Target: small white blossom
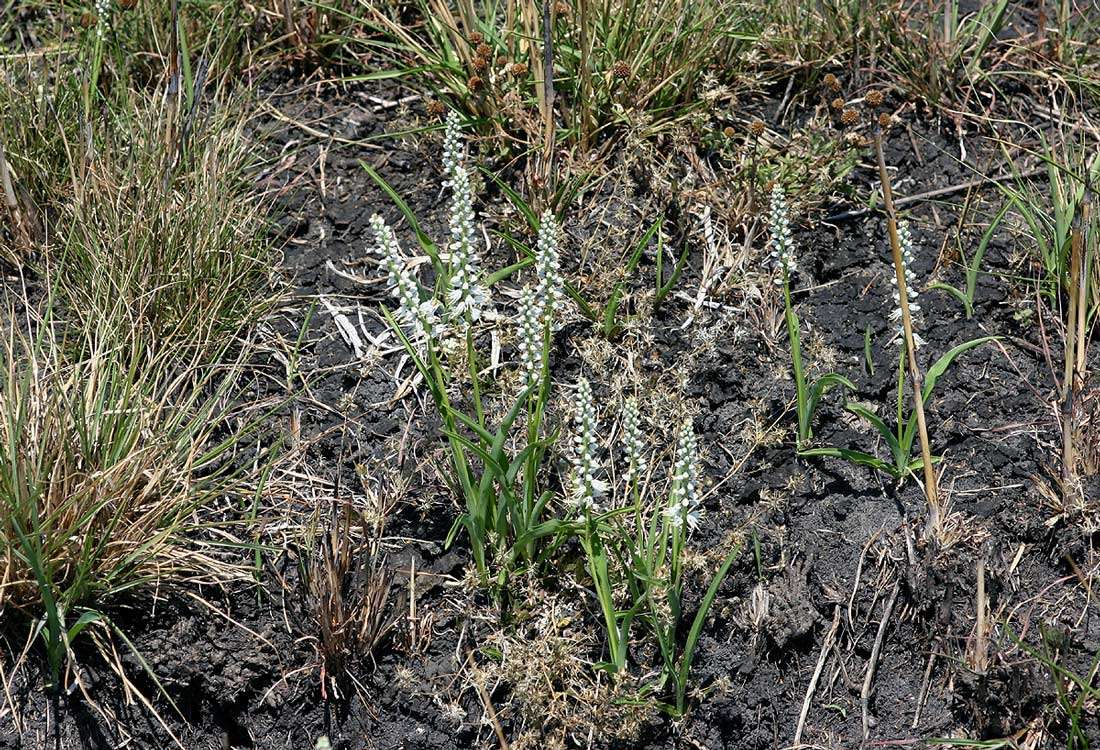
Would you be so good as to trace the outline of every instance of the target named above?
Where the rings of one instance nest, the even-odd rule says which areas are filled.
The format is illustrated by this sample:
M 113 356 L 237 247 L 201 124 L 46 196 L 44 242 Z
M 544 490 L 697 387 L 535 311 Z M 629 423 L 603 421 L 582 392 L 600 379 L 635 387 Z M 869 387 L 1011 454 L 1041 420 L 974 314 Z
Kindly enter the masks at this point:
M 454 321 L 478 320 L 489 295 L 480 281 L 472 193 L 468 173 L 464 166 L 456 165 L 450 185 L 453 190 L 449 220 L 450 229 L 449 260 L 449 287 L 447 301 L 450 318 Z
M 456 111 L 452 110 L 448 113 L 445 123 L 442 160 L 446 176 L 450 180 L 454 180 L 455 170 L 462 165 L 464 155 L 464 147 L 462 139 L 460 117 Z
M 578 381 L 575 405 L 573 445 L 571 460 L 573 469 L 571 480 L 571 503 L 581 512 L 589 511 L 597 508 L 599 499 L 606 490 L 606 483 L 596 477 L 599 467 L 596 456 L 598 450 L 596 432 L 597 422 L 591 387 L 587 380 L 583 377 Z
M 564 299 L 564 286 L 560 269 L 559 238 L 560 231 L 556 218 L 548 208 L 542 215 L 538 233 L 535 264 L 538 281 L 536 293 L 543 309 L 544 320 L 553 323 L 556 311 Z
M 697 526 L 700 514 L 699 507 L 700 500 L 697 489 L 698 473 L 697 442 L 690 416 L 684 421 L 678 436 L 668 507 L 664 512 L 672 528 L 679 528 L 686 522 L 691 531 Z
M 383 266 L 387 273 L 387 279 L 391 292 L 398 300 L 398 305 L 395 316 L 411 341 L 420 342 L 435 335 L 438 330 L 438 302 L 431 298 L 421 301 L 419 284 L 405 265 L 398 242 L 393 231 L 379 215 L 373 215 L 370 219 L 370 224 L 376 239 L 376 251 L 381 257 Z
M 782 187 L 777 183 L 772 188 L 770 209 L 768 220 L 769 239 L 768 244 L 769 254 L 780 273 L 775 283 L 781 285 L 788 279 L 795 268 L 794 259 L 794 245 L 790 227 L 788 209 L 785 193 Z
M 621 439 L 623 452 L 628 462 L 628 467 L 625 475 L 625 480 L 628 484 L 638 479 L 645 472 L 647 465 L 647 460 L 644 454 L 645 443 L 641 428 L 637 399 L 629 398 L 624 403 L 622 415 L 622 430 Z
M 544 333 L 541 306 L 532 287 L 524 287 L 520 294 L 518 327 L 519 331 L 518 349 L 520 361 L 524 377 L 524 387 L 529 387 L 538 382 L 541 377 L 544 365 Z

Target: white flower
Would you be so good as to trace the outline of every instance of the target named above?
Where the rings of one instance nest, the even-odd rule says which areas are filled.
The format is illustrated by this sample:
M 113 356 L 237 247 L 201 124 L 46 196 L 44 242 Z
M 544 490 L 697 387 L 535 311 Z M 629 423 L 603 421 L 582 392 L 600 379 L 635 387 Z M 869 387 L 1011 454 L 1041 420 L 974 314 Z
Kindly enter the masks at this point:
M 524 377 L 524 386 L 529 387 L 538 382 L 541 377 L 544 365 L 544 328 L 542 322 L 542 310 L 534 290 L 530 287 L 524 287 L 520 294 L 518 326 L 519 330 L 518 351 Z
M 456 111 L 452 110 L 448 113 L 445 123 L 442 160 L 447 178 L 453 180 L 456 168 L 462 165 L 464 154 L 464 150 L 462 138 L 460 117 Z
M 697 441 L 690 416 L 684 421 L 678 436 L 668 507 L 664 512 L 672 528 L 680 528 L 686 522 L 691 531 L 696 527 L 700 518 L 699 497 L 697 489 L 698 474 Z
M 387 273 L 387 279 L 391 292 L 399 300 L 395 316 L 411 341 L 420 342 L 435 335 L 438 330 L 438 302 L 431 298 L 421 301 L 419 285 L 411 272 L 406 267 L 394 232 L 379 215 L 372 215 L 369 221 L 376 240 L 376 251 L 381 257 L 383 266 Z
M 770 209 L 768 220 L 769 239 L 768 244 L 770 255 L 781 275 L 776 279 L 776 283 L 782 285 L 790 276 L 791 272 L 795 269 L 794 258 L 794 245 L 790 228 L 788 210 L 785 194 L 781 186 L 777 182 L 772 188 Z
M 456 165 L 450 182 L 452 197 L 449 221 L 450 228 L 449 259 L 449 289 L 447 295 L 448 312 L 452 320 L 464 321 L 468 320 L 477 321 L 488 298 L 488 293 L 484 286 L 480 283 L 472 195 L 468 172 L 462 165 Z
M 571 480 L 571 503 L 581 512 L 597 509 L 598 500 L 606 490 L 606 484 L 596 476 L 599 469 L 596 454 L 598 448 L 596 434 L 597 421 L 591 386 L 583 376 L 578 382 L 575 404 L 573 446 L 571 461 L 573 469 Z
M 625 475 L 625 480 L 628 484 L 637 479 L 644 473 L 647 466 L 647 460 L 644 455 L 645 443 L 641 428 L 637 400 L 629 397 L 624 404 L 622 415 L 622 429 L 621 438 L 623 452 L 628 462 L 628 467 Z
M 538 281 L 536 293 L 543 309 L 544 322 L 553 323 L 554 315 L 564 298 L 563 283 L 560 268 L 559 239 L 559 226 L 552 212 L 548 208 L 542 214 L 538 233 L 535 264 Z

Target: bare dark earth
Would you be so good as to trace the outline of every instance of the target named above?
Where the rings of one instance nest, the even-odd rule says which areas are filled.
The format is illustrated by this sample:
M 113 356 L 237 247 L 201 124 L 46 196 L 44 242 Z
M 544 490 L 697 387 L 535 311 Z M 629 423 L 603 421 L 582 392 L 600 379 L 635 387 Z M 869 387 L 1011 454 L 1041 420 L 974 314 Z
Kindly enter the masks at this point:
M 513 747 L 762 748 L 791 747 L 815 669 L 821 665 L 800 738 L 809 747 L 844 748 L 866 746 L 911 748 L 937 737 L 1039 737 L 1038 747 L 1059 747 L 1065 728 L 1038 731 L 1055 697 L 1051 673 L 1029 653 L 1046 648 L 1066 670 L 1086 675 L 1100 646 L 1096 607 L 1075 571 L 1091 569 L 1095 536 L 1087 516 L 1057 516 L 1048 499 L 1057 441 L 1054 383 L 1042 353 L 1034 300 L 1009 277 L 1030 275 L 1007 228 L 992 242 L 970 321 L 956 300 L 937 290 L 923 293 L 925 362 L 964 341 L 994 333 L 1002 339 L 965 353 L 941 380 L 928 410 L 935 450 L 944 455 L 942 485 L 951 502 L 946 545 L 923 544 L 924 498 L 915 483 L 898 490 L 878 476 L 834 459 L 798 459 L 792 447 L 793 395 L 780 301 L 770 286 L 762 238 L 732 271 L 739 280 L 695 306 L 702 269 L 694 262 L 667 303 L 653 313 L 643 300 L 653 278 L 653 253 L 647 253 L 627 306 L 643 317 L 627 328 L 633 364 L 598 355 L 599 332 L 579 316 L 558 333 L 554 362 L 559 382 L 571 382 L 582 370 L 609 389 L 624 371 L 663 389 L 685 377 L 711 489 L 696 540 L 699 571 L 736 536 L 746 544 L 720 591 L 695 662 L 693 709 L 681 723 L 620 706 L 599 717 L 576 711 L 571 723 L 532 699 L 519 676 L 545 670 L 562 681 L 546 689 L 567 691 L 575 660 L 600 658 L 596 607 L 578 607 L 554 633 L 583 652 L 561 655 L 517 646 L 546 638 L 534 623 L 554 602 L 513 615 L 502 643 L 498 611 L 471 584 L 461 540 L 449 551 L 443 543 L 457 509 L 430 467 L 441 456 L 434 422 L 414 392 L 393 399 L 400 354 L 392 350 L 376 311 L 386 292 L 369 254 L 368 217 L 375 211 L 402 227 L 401 215 L 358 164 L 368 161 L 409 201 L 430 235 L 443 236 L 444 206 L 436 136 L 382 137 L 430 121 L 419 104 L 388 106 L 408 92 L 388 84 L 337 89 L 280 87 L 271 106 L 313 132 L 272 117 L 256 125 L 256 141 L 275 156 L 257 180 L 274 196 L 275 233 L 286 242 L 284 274 L 298 301 L 271 321 L 272 334 L 293 341 L 313 301 L 300 364 L 308 385 L 297 397 L 302 451 L 295 464 L 314 478 L 261 508 L 276 536 L 281 513 L 326 514 L 333 503 L 361 503 L 369 488 L 406 485 L 383 539 L 401 617 L 375 657 L 364 656 L 350 669 L 361 684 L 323 687 L 311 638 L 316 630 L 300 596 L 302 552 L 266 557 L 260 587 L 246 582 L 201 592 L 209 607 L 183 591 L 163 591 L 152 614 L 145 600 L 114 604 L 115 617 L 175 703 L 174 709 L 135 665 L 129 675 L 154 704 L 165 725 L 122 691 L 117 677 L 88 661 L 83 679 L 99 710 L 75 692 L 54 713 L 35 674 L 8 687 L 21 722 L 0 724 L 0 748 L 169 747 L 172 733 L 185 748 L 311 748 L 324 733 L 336 748 L 472 748 L 498 744 L 474 682 L 481 682 Z M 875 216 L 822 224 L 822 216 L 854 207 L 836 202 L 801 217 L 796 301 L 809 367 L 842 372 L 858 384 L 857 400 L 877 405 L 888 416 L 895 393 L 897 348 L 888 343 L 891 277 L 883 221 Z M 913 194 L 973 178 L 958 162 L 954 128 L 916 121 L 892 133 L 888 161 L 898 169 L 898 193 Z M 645 175 L 624 167 L 566 216 L 565 268 L 581 289 L 596 260 L 579 249 L 608 222 L 630 220 L 623 195 L 649 202 Z M 960 285 L 962 274 L 951 257 L 964 192 L 909 207 L 918 252 L 917 275 Z M 870 450 L 875 436 L 833 394 L 816 419 L 817 443 Z M 983 568 L 993 629 L 981 672 L 974 672 L 977 574 Z M 356 360 L 322 299 L 360 324 L 369 352 Z M 493 225 L 518 231 L 520 223 L 489 184 L 479 208 Z M 878 181 L 869 165 L 860 163 L 846 185 L 860 199 Z M 692 217 L 684 213 L 670 235 L 697 242 Z M 972 163 L 984 167 L 989 155 L 978 137 L 966 140 Z M 508 179 L 510 166 L 486 148 L 486 165 Z M 497 241 L 489 268 L 515 260 Z M 1095 711 L 1086 713 L 1086 733 L 1100 740 Z M 869 329 L 874 373 L 865 364 L 865 330 Z M 967 227 L 963 241 L 974 243 L 984 227 Z M 984 192 L 985 214 L 997 208 L 995 193 Z M 699 574 L 688 607 L 694 607 L 705 581 Z M 718 160 L 701 145 L 695 156 L 710 165 Z M 554 591 L 555 570 L 537 575 Z M 404 616 L 412 591 L 417 619 Z

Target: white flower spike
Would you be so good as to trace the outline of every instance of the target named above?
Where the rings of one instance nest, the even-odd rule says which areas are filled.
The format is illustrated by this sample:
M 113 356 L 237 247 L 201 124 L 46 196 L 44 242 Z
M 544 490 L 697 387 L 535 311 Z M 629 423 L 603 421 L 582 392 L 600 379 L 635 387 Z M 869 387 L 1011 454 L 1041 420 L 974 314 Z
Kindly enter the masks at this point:
M 436 333 L 438 328 L 438 303 L 433 299 L 421 300 L 419 285 L 411 272 L 406 267 L 394 232 L 379 215 L 373 215 L 369 221 L 376 240 L 376 252 L 381 256 L 383 265 L 388 275 L 388 284 L 392 294 L 398 298 L 398 305 L 395 316 L 411 341 L 422 342 Z
M 600 498 L 606 490 L 606 483 L 597 478 L 599 467 L 596 457 L 598 447 L 596 433 L 597 422 L 591 387 L 587 379 L 582 377 L 578 382 L 575 405 L 573 447 L 571 461 L 573 466 L 571 486 L 571 503 L 582 513 L 596 509 Z
M 456 168 L 462 165 L 464 158 L 464 146 L 461 131 L 461 120 L 459 114 L 453 110 L 448 113 L 445 123 L 442 160 L 447 180 L 453 180 Z
M 524 378 L 524 388 L 529 387 L 537 383 L 541 377 L 544 365 L 542 310 L 534 290 L 530 287 L 524 287 L 520 294 L 519 304 L 518 337 L 518 352 Z
M 897 228 L 899 243 L 901 250 L 903 270 L 906 285 L 909 311 L 914 330 L 914 346 L 919 348 L 924 342 L 916 332 L 917 323 L 920 317 L 921 308 L 918 302 L 917 277 L 912 268 L 914 261 L 913 243 L 909 223 L 905 221 L 900 221 Z M 892 291 L 893 307 L 890 314 L 891 320 L 895 321 L 895 333 L 890 343 L 904 341 L 904 332 L 900 296 L 895 282 Z
M 776 284 L 781 285 L 788 281 L 792 272 L 795 268 L 794 257 L 794 245 L 790 227 L 788 207 L 784 190 L 779 184 L 775 182 L 771 194 L 771 201 L 768 219 L 769 239 L 768 246 L 771 258 L 780 272 L 780 276 L 775 280 Z
M 556 312 L 564 298 L 564 286 L 560 269 L 559 238 L 560 230 L 556 218 L 548 208 L 541 216 L 537 242 L 535 264 L 538 281 L 536 293 L 543 309 L 544 322 L 549 322 L 552 326 Z
M 697 441 L 690 416 L 684 421 L 678 436 L 668 508 L 664 512 L 672 528 L 681 528 L 685 522 L 690 530 L 694 530 L 698 523 L 700 515 L 697 486 L 698 476 Z
M 478 320 L 489 295 L 480 281 L 479 262 L 477 250 L 472 193 L 468 173 L 464 166 L 456 165 L 450 185 L 452 189 L 452 199 L 449 220 L 450 227 L 449 262 L 449 289 L 447 295 L 448 312 L 451 320 L 463 323 Z

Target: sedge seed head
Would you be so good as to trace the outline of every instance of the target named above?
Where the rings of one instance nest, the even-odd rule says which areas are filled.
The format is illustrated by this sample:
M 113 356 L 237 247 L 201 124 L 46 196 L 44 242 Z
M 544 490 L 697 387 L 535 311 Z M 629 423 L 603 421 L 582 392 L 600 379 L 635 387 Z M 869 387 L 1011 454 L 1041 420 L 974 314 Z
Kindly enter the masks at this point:
M 844 99 L 840 97 L 837 97 L 832 100 L 830 105 L 833 110 L 838 111 L 844 110 L 845 103 Z
M 879 126 L 883 129 L 888 129 L 892 125 L 893 119 L 889 113 L 884 112 L 879 114 L 878 118 L 878 122 Z
M 857 111 L 851 108 L 846 108 L 841 112 L 840 119 L 842 125 L 849 127 L 856 125 L 859 121 L 859 115 Z
M 750 125 L 750 132 L 755 137 L 761 136 L 765 131 L 766 127 L 764 122 L 758 118 L 754 118 Z
M 841 87 L 840 81 L 833 73 L 827 73 L 824 78 L 824 83 L 827 88 L 834 93 L 840 91 Z
M 613 64 L 611 71 L 613 76 L 621 80 L 624 80 L 630 77 L 632 72 L 629 64 L 622 60 L 618 60 Z
M 875 108 L 881 106 L 884 100 L 884 96 L 882 91 L 878 89 L 874 89 L 867 93 L 865 100 L 870 107 Z

